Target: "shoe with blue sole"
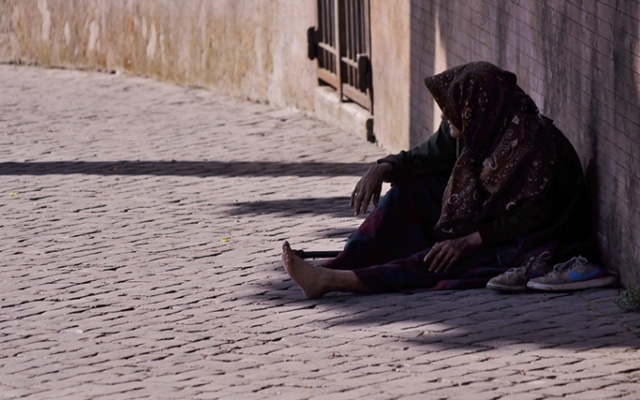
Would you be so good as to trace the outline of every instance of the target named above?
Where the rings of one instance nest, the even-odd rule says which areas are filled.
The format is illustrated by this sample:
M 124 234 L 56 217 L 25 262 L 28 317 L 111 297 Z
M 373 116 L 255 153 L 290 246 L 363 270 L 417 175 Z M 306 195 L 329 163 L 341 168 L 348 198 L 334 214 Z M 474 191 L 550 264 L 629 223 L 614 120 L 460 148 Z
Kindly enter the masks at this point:
M 553 267 L 552 271 L 541 277 L 532 279 L 527 282 L 527 287 L 534 290 L 551 291 L 562 291 L 577 290 L 607 286 L 616 283 L 618 279 L 617 275 L 612 274 L 603 268 L 590 262 L 585 257 L 577 256 L 563 263 L 557 264 Z

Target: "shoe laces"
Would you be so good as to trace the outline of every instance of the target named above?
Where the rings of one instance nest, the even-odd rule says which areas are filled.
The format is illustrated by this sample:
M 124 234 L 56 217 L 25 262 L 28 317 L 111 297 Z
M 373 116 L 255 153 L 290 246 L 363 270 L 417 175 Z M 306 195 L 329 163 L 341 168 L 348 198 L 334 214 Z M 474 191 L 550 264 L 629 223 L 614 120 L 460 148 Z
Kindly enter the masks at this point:
M 532 265 L 534 260 L 535 260 L 535 257 L 530 257 L 521 265 L 517 267 L 513 267 L 509 269 L 504 273 L 507 274 L 511 274 L 515 273 L 524 269 L 524 270 L 528 269 Z
M 580 255 L 579 256 L 575 256 L 568 260 L 567 262 L 558 264 L 554 266 L 553 270 L 557 272 L 563 272 L 573 267 L 577 264 L 585 265 L 589 261 L 584 257 Z
M 536 256 L 532 256 L 527 259 L 521 266 L 511 268 L 505 272 L 508 274 L 514 273 L 518 271 L 523 270 L 527 273 L 529 269 L 531 269 L 537 259 L 549 259 L 550 255 L 550 253 L 548 252 L 544 252 Z

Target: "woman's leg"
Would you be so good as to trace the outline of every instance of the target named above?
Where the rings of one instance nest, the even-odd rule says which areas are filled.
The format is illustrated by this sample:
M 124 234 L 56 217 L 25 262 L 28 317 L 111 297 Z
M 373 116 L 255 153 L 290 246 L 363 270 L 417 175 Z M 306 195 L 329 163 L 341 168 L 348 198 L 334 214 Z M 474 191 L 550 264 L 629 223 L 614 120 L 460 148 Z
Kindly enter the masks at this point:
M 360 293 L 383 292 L 398 292 L 422 289 L 463 289 L 484 287 L 489 279 L 506 270 L 499 266 L 496 257 L 496 248 L 486 249 L 462 261 L 450 271 L 444 272 L 430 272 L 423 260 L 429 249 L 427 249 L 403 259 L 397 259 L 385 264 L 354 270 L 338 270 L 315 266 L 301 259 L 294 254 L 286 241 L 283 246 L 282 260 L 288 274 L 298 284 L 309 299 L 321 297 L 330 292 L 351 292 Z
M 322 296 L 330 292 L 348 292 L 363 293 L 398 292 L 425 289 L 464 289 L 484 287 L 489 279 L 505 271 L 505 268 L 500 266 L 496 257 L 498 248 L 485 249 L 474 255 L 462 261 L 449 272 L 430 272 L 427 264 L 423 261 L 428 249 L 406 258 L 394 260 L 385 264 L 362 268 L 351 271 L 317 267 L 296 256 L 286 241 L 282 247 L 282 261 L 288 274 L 298 285 L 309 299 L 314 299 Z
M 303 291 L 305 295 L 308 299 L 321 298 L 324 294 L 335 291 L 346 292 L 368 292 L 373 291 L 359 279 L 353 271 L 345 270 L 337 270 L 321 267 L 314 266 L 295 255 L 287 241 L 283 245 L 282 260 L 286 271 L 289 275 Z
M 292 279 L 302 290 L 308 299 L 319 298 L 330 292 L 349 292 L 356 293 L 389 292 L 431 287 L 441 280 L 452 275 L 448 273 L 437 273 L 429 272 L 423 261 L 426 251 L 418 253 L 406 259 L 395 260 L 387 264 L 354 270 L 339 270 L 322 267 L 317 267 L 307 262 L 295 255 L 287 241 L 283 245 L 282 259 L 286 271 Z
M 379 292 L 398 292 L 419 290 L 466 289 L 470 288 L 485 287 L 487 280 L 506 270 L 498 264 L 497 254 L 498 248 L 487 248 L 457 262 L 452 268 L 445 272 L 429 272 L 429 265 L 423 261 L 429 250 L 427 249 L 403 259 L 398 259 L 387 263 L 353 271 L 361 282 L 372 291 Z
M 374 209 L 352 236 L 348 240 L 343 251 L 334 259 L 324 264 L 323 267 L 344 270 L 356 270 L 374 265 L 383 264 L 396 259 L 405 258 L 430 246 L 440 239 L 433 228 L 440 215 L 442 194 L 446 185 L 446 178 L 433 176 L 411 178 L 395 184 L 381 200 L 378 208 Z
M 339 270 L 322 267 L 317 267 L 307 262 L 295 255 L 287 241 L 283 245 L 282 259 L 286 271 L 292 279 L 302 290 L 308 299 L 319 298 L 330 292 L 370 293 L 375 292 L 392 292 L 432 287 L 440 281 L 454 275 L 447 273 L 437 273 L 429 272 L 427 267 L 422 260 L 426 254 L 426 250 L 408 258 L 395 260 L 386 264 L 354 270 Z

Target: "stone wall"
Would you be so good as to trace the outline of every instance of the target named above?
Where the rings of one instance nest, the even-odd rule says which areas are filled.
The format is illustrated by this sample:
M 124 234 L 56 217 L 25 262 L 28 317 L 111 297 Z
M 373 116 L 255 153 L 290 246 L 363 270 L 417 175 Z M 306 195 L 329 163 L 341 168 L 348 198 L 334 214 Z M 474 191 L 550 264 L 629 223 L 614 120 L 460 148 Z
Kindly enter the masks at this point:
M 448 67 L 475 60 L 487 60 L 516 73 L 520 84 L 533 98 L 544 113 L 553 119 L 578 150 L 594 196 L 593 205 L 597 217 L 598 243 L 602 251 L 604 264 L 621 272 L 623 283 L 640 287 L 640 186 L 638 180 L 640 172 L 640 93 L 640 5 L 635 1 L 595 0 L 586 2 L 578 0 L 515 0 L 434 0 L 429 2 L 411 0 L 411 144 L 419 143 L 432 131 L 434 123 L 433 103 L 423 84 L 423 78 Z
M 117 0 L 0 0 L 0 62 L 14 62 L 35 63 L 45 66 L 96 69 L 111 71 L 121 70 L 187 85 L 203 86 L 215 91 L 281 106 L 291 106 L 309 110 L 313 109 L 312 91 L 316 84 L 315 65 L 306 58 L 306 29 L 315 24 L 315 9 L 310 2 L 283 0 L 193 0 L 185 1 L 165 0 L 139 1 Z

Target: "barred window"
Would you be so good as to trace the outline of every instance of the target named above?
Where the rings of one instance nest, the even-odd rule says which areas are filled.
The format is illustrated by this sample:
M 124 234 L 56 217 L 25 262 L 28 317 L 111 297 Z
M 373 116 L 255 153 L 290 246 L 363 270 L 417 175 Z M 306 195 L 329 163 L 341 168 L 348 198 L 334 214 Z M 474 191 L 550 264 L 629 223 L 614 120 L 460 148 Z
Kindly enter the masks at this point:
M 317 72 L 320 83 L 332 86 L 337 92 L 341 101 L 354 101 L 371 112 L 373 99 L 372 81 L 370 57 L 370 35 L 369 0 L 317 0 L 317 27 L 308 29 L 309 59 L 317 59 Z

